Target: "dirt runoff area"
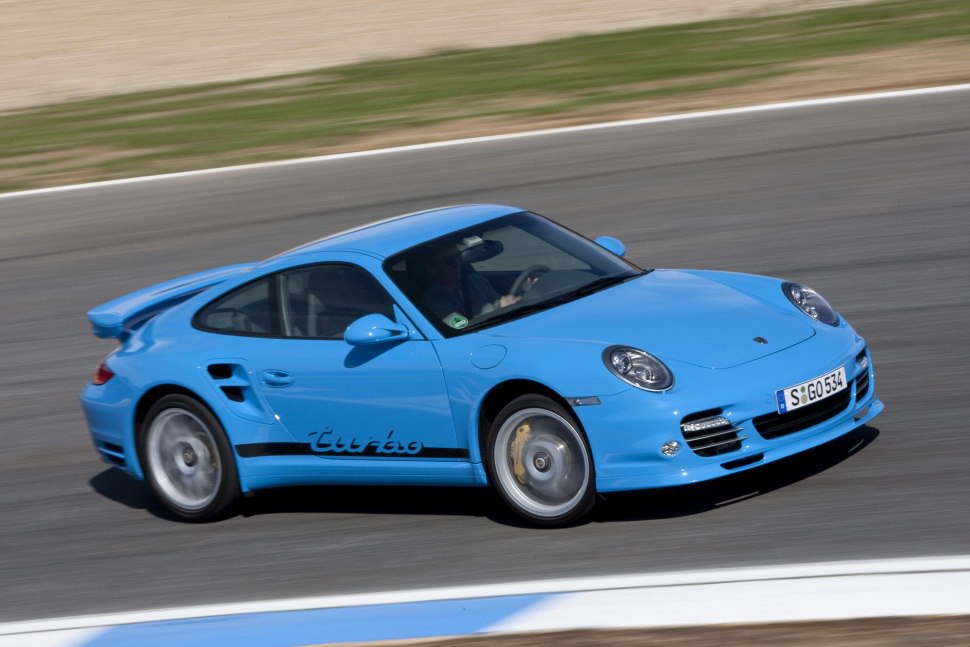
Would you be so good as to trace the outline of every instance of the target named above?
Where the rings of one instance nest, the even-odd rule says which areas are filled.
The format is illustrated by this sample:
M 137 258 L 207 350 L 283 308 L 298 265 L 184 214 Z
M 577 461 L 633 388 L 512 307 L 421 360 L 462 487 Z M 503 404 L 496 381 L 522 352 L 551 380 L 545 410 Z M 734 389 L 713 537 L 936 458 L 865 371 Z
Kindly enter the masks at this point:
M 407 640 L 376 643 L 352 643 L 345 647 L 600 647 L 608 645 L 612 647 L 779 647 L 916 647 L 964 647 L 970 643 L 970 616 L 940 617 L 926 618 L 879 618 L 843 621 L 784 623 L 761 625 L 732 625 L 686 628 L 563 631 L 558 632 L 487 636 L 477 636 L 422 640 Z
M 88 3 L 75 0 L 0 0 L 0 111 L 60 102 L 65 100 L 202 83 L 257 78 L 373 59 L 403 57 L 451 49 L 489 47 L 536 42 L 569 36 L 730 17 L 757 16 L 865 3 L 872 0 L 597 0 L 402 0 L 280 0 L 273 2 L 250 0 L 96 0 Z

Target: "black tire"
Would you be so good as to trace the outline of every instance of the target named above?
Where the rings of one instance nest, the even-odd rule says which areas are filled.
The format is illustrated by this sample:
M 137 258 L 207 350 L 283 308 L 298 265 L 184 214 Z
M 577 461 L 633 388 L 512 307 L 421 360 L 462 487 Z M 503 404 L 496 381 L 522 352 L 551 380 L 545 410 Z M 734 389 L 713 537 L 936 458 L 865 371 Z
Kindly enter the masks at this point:
M 158 501 L 166 508 L 180 518 L 190 521 L 212 521 L 226 516 L 239 499 L 240 491 L 237 471 L 233 455 L 222 426 L 210 410 L 194 398 L 180 394 L 170 394 L 159 399 L 149 410 L 138 436 L 139 455 L 146 480 Z
M 549 398 L 532 394 L 516 398 L 499 412 L 490 428 L 486 445 L 486 464 L 492 485 L 509 508 L 522 518 L 536 525 L 550 527 L 571 525 L 583 519 L 593 508 L 596 496 L 594 467 L 591 453 L 581 425 L 570 412 Z

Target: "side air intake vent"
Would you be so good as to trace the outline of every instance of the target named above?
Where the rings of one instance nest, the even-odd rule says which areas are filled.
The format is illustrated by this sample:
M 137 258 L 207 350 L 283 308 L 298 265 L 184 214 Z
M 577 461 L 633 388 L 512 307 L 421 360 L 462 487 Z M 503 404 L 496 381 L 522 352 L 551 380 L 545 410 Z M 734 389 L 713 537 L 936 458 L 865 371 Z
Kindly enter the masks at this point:
M 252 382 L 252 377 L 249 370 L 243 364 L 224 359 L 220 361 L 215 361 L 205 367 L 206 374 L 211 378 L 213 385 L 222 395 L 236 413 L 250 420 L 265 420 L 266 416 Z
M 238 386 L 222 386 L 221 389 L 228 399 L 234 402 L 243 402 L 245 399 L 242 388 Z
M 209 374 L 213 379 L 220 380 L 229 379 L 233 374 L 233 370 L 231 364 L 211 364 L 207 369 Z

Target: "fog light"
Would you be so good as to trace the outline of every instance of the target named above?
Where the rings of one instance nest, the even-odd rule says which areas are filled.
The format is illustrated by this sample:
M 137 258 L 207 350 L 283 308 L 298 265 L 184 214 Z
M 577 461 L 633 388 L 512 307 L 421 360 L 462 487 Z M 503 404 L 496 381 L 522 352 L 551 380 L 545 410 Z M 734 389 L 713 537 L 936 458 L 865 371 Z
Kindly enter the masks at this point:
M 857 363 L 861 370 L 866 370 L 868 367 L 868 362 L 867 357 L 863 354 L 858 357 Z
M 661 454 L 666 457 L 671 457 L 675 455 L 679 452 L 680 448 L 680 443 L 674 439 L 663 444 L 660 449 Z

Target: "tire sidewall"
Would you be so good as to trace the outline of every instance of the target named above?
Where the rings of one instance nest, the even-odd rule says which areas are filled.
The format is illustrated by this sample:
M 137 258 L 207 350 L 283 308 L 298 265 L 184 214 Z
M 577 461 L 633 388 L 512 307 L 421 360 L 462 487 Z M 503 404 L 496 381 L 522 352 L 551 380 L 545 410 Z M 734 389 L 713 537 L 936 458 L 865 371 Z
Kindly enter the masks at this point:
M 487 437 L 485 459 L 488 476 L 492 486 L 506 505 L 522 518 L 535 525 L 546 527 L 559 527 L 572 525 L 582 520 L 592 509 L 596 501 L 595 470 L 591 451 L 583 427 L 572 413 L 549 397 L 533 394 L 518 397 L 503 407 L 491 424 Z M 570 510 L 553 517 L 540 516 L 522 508 L 517 502 L 504 488 L 496 470 L 496 446 L 499 432 L 507 420 L 515 414 L 523 409 L 542 409 L 558 415 L 570 423 L 578 435 L 586 455 L 588 475 L 588 481 L 583 495 Z
M 184 520 L 197 522 L 217 520 L 226 516 L 239 497 L 239 483 L 234 456 L 222 425 L 209 408 L 193 397 L 181 394 L 171 394 L 163 397 L 153 404 L 140 427 L 138 435 L 138 451 L 145 478 L 156 499 L 168 510 Z M 197 509 L 187 509 L 172 501 L 160 487 L 148 456 L 148 433 L 155 419 L 162 413 L 174 409 L 190 413 L 204 423 L 214 442 L 220 464 L 220 477 L 215 497 L 204 507 Z

